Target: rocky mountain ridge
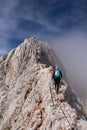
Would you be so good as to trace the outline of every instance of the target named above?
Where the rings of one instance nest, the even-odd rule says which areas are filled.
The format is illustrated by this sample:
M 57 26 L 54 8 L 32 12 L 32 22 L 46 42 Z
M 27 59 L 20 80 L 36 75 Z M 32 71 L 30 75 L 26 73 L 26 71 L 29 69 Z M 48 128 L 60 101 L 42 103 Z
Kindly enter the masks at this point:
M 37 40 L 36 38 L 28 38 L 30 39 L 25 39 L 25 41 L 15 49 L 11 50 L 8 54 L 0 59 L 0 113 L 0 130 L 86 130 L 87 128 L 87 117 L 85 112 L 80 102 L 76 96 L 72 91 L 70 87 L 66 83 L 64 79 L 62 79 L 61 84 L 60 90 L 58 95 L 56 95 L 52 78 L 51 77 L 51 72 L 52 66 L 57 64 L 57 60 L 55 55 L 52 49 L 47 44 Z

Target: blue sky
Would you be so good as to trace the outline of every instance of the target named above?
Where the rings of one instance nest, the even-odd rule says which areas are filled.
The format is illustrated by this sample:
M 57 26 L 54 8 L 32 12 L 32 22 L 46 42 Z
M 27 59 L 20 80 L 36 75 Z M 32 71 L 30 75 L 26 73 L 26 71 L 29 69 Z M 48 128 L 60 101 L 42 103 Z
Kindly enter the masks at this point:
M 0 0 L 0 56 L 1 56 L 5 54 L 10 50 L 15 47 L 22 42 L 25 38 L 35 36 L 39 39 L 50 41 L 47 39 L 51 38 L 55 38 L 70 32 L 73 30 L 78 30 L 82 31 L 86 33 L 87 25 L 87 0 L 9 0 L 3 1 L 5 0 Z

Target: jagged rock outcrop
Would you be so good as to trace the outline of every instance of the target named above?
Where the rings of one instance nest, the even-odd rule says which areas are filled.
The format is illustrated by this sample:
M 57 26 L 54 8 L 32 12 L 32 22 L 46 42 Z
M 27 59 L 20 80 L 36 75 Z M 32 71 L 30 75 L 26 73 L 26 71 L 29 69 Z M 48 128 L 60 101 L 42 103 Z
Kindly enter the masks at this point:
M 71 90 L 71 89 L 66 83 L 63 79 L 61 82 L 61 85 L 58 96 L 55 92 L 54 86 L 53 82 L 51 78 L 51 65 L 53 65 L 57 64 L 55 55 L 50 47 L 45 43 L 41 42 L 34 38 L 29 38 L 31 39 L 26 39 L 23 44 L 22 44 L 15 49 L 9 52 L 9 54 L 5 56 L 0 59 L 0 113 L 0 130 L 74 130 L 86 130 L 87 126 L 86 115 L 80 102 L 75 95 Z M 37 63 L 38 57 L 40 62 Z

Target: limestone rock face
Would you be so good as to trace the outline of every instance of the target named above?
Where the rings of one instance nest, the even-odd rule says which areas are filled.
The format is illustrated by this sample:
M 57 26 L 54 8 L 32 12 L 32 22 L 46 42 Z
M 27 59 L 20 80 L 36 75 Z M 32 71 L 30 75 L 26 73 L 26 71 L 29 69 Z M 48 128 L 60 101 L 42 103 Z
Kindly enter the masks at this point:
M 11 51 L 6 55 L 0 59 L 0 130 L 74 130 L 87 130 L 87 126 L 86 115 L 80 102 L 70 88 L 62 78 L 60 88 L 58 94 L 56 94 L 54 84 L 51 75 L 52 65 L 56 65 L 57 64 L 55 55 L 53 51 L 48 45 L 48 44 L 41 42 L 34 38 L 29 38 L 31 39 L 26 39 L 21 45 Z

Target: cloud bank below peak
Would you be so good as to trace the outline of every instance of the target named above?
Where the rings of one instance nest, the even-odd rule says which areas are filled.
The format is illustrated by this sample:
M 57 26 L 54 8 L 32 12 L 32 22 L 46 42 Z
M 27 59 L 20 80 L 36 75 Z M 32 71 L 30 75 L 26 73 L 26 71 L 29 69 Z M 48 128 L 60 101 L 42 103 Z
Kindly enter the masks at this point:
M 87 99 L 84 97 L 87 97 L 87 70 L 86 72 L 87 68 L 87 59 L 86 61 L 87 57 L 87 37 L 86 33 L 80 32 L 71 32 L 65 35 L 66 36 L 61 36 L 61 37 L 57 39 L 53 39 L 53 42 L 55 42 L 55 44 L 52 44 L 53 47 L 55 51 L 58 56 L 58 57 L 62 64 L 64 71 L 65 76 L 67 76 L 68 82 L 72 87 L 73 85 L 74 90 L 76 91 L 77 95 L 79 95 L 82 100 Z

